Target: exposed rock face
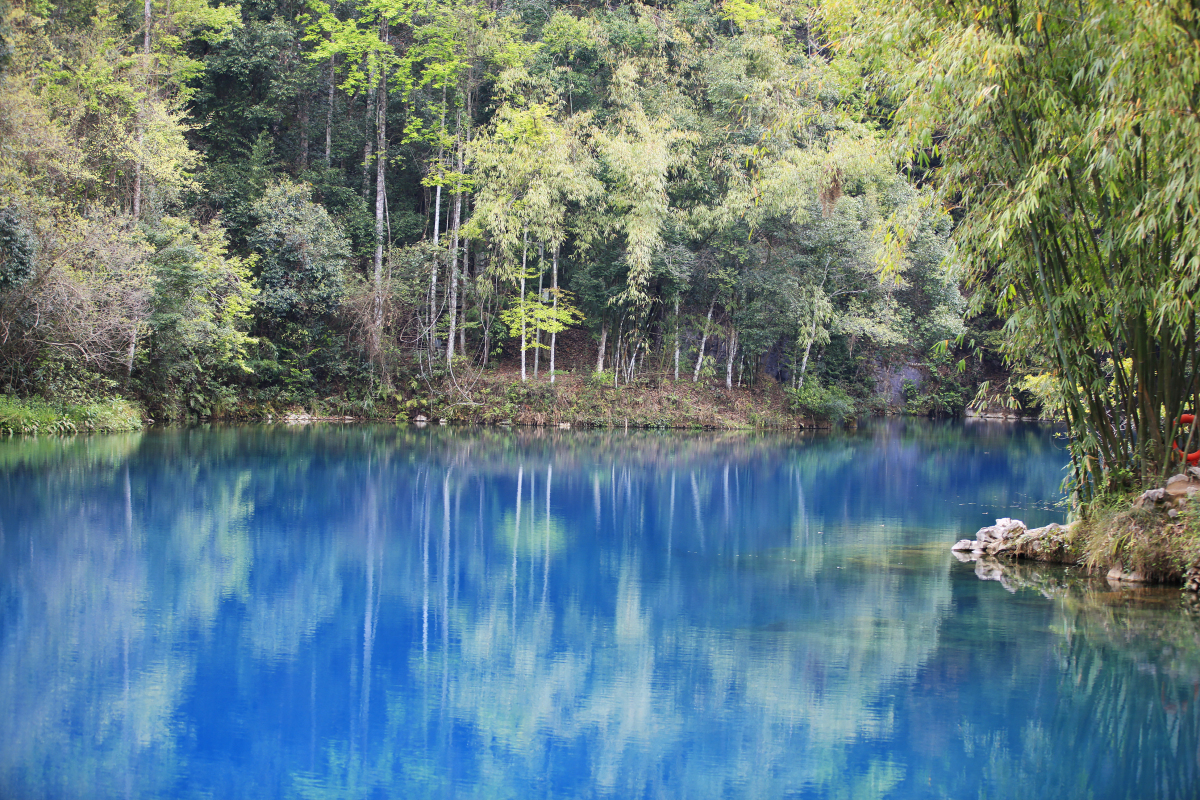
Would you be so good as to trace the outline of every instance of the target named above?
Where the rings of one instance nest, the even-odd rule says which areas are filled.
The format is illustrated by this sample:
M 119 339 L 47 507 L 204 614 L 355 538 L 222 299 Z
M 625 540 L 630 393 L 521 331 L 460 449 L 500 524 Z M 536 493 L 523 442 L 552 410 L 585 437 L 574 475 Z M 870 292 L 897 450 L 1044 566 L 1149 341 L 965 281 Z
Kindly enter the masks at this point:
M 975 540 L 963 539 L 951 547 L 957 553 L 970 553 L 962 560 L 971 560 L 989 556 L 1006 555 L 1045 561 L 1062 561 L 1066 559 L 1070 528 L 1054 523 L 1037 529 L 1028 529 L 1022 521 L 1002 517 L 995 524 L 978 530 Z

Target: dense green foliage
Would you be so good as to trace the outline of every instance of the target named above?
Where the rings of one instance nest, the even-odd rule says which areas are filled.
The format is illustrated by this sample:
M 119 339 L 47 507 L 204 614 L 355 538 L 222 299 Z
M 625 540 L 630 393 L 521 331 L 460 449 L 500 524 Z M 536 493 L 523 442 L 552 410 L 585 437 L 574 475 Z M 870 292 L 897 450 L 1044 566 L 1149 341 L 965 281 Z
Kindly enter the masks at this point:
M 500 355 L 521 360 L 522 376 L 550 380 L 561 370 L 560 337 L 572 325 L 592 333 L 591 356 L 576 349 L 571 358 L 624 384 L 648 375 L 743 386 L 770 378 L 792 388 L 799 408 L 841 417 L 915 369 L 927 410 L 959 409 L 967 396 L 939 388 L 951 371 L 928 362 L 931 345 L 961 333 L 964 302 L 947 272 L 949 217 L 897 169 L 886 149 L 858 60 L 837 53 L 818 8 L 803 2 L 680 2 L 663 5 L 487 5 L 458 0 L 211 4 L 204 0 L 119 4 L 98 0 L 8 2 L 1 7 L 5 46 L 0 98 L 0 390 L 22 396 L 137 395 L 156 415 L 172 417 L 317 406 L 338 397 L 364 412 L 436 388 L 451 402 L 473 402 L 474 375 Z
M 896 127 L 904 143 L 923 152 L 945 200 L 956 204 L 961 220 L 955 236 L 976 304 L 994 304 L 1007 320 L 1005 349 L 1010 359 L 1034 375 L 1025 385 L 1056 401 L 1072 426 L 1074 479 L 1082 499 L 1151 482 L 1182 468 L 1181 450 L 1196 450 L 1195 426 L 1180 425 L 1180 413 L 1200 406 L 1196 319 L 1200 282 L 1200 125 L 1195 112 L 1200 90 L 1200 12 L 1193 3 L 1090 0 L 1069 4 L 1014 0 L 998 3 L 909 0 L 901 5 L 841 9 L 860 50 L 874 56 L 873 74 L 899 104 Z

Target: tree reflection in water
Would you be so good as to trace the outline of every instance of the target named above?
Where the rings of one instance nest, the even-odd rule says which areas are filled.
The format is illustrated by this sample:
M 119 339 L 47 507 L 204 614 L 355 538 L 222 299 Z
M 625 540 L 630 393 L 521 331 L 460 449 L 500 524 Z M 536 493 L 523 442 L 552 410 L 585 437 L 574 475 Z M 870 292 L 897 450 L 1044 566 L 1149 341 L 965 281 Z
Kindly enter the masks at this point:
M 1193 619 L 1176 608 L 1113 606 L 1099 590 L 1009 594 L 951 559 L 946 545 L 995 515 L 1047 522 L 1065 458 L 1045 431 L 1033 428 L 904 424 L 879 424 L 854 435 L 646 434 L 346 427 L 210 429 L 0 444 L 0 795 L 19 797 L 387 797 L 422 796 L 819 797 L 1013 796 L 1042 788 L 1052 796 L 1186 797 L 1196 789 L 1200 660 Z

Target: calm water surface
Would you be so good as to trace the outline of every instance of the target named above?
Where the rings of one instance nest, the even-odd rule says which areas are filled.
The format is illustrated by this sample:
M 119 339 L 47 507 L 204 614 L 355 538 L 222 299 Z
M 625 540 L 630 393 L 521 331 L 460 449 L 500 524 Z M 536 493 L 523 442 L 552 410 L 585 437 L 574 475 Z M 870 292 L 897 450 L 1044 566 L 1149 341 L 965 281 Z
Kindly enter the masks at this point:
M 0 798 L 781 798 L 1188 798 L 1200 795 L 1200 625 L 1172 592 L 1113 592 L 1101 583 L 1071 583 L 1061 570 L 1015 571 L 1003 582 L 981 581 L 947 546 L 1001 515 L 1039 524 L 1063 519 L 1056 504 L 1065 455 L 1048 430 L 1020 426 L 928 424 L 906 421 L 824 436 L 610 433 L 346 427 L 218 429 L 0 441 Z

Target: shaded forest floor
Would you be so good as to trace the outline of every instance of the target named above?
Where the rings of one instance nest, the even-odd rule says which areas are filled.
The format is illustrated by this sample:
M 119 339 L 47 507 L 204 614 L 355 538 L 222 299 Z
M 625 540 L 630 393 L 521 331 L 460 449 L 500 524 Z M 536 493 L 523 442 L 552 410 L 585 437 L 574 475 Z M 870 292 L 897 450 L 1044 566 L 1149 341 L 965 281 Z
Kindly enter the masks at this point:
M 684 428 L 796 428 L 823 424 L 790 414 L 786 394 L 772 379 L 760 377 L 756 388 L 727 389 L 717 381 L 692 382 L 689 375 L 676 382 L 671 376 L 641 375 L 629 383 L 614 382 L 612 373 L 557 372 L 553 384 L 545 372 L 522 383 L 519 368 L 506 364 L 495 369 L 480 371 L 469 379 L 447 380 L 442 391 L 429 391 L 426 398 L 414 398 L 401 413 L 410 420 L 422 415 L 432 420 L 489 424 L 560 425 L 595 427 Z
M 576 328 L 559 336 L 553 383 L 550 375 L 548 350 L 526 352 L 526 380 L 522 382 L 520 354 L 516 347 L 506 347 L 483 370 L 458 360 L 452 373 L 442 367 L 435 376 L 398 378 L 390 391 L 380 392 L 368 405 L 331 398 L 312 407 L 239 408 L 233 415 L 245 418 L 343 418 L 435 422 L 621 428 L 731 429 L 829 427 L 829 422 L 806 418 L 790 409 L 788 394 L 769 376 L 759 375 L 750 387 L 747 373 L 741 387 L 724 388 L 724 374 L 701 374 L 698 381 L 692 382 L 693 365 L 680 364 L 680 379 L 675 381 L 673 365 L 640 369 L 629 383 L 609 369 L 596 373 L 596 343 L 587 332 Z
M 424 399 L 418 393 L 402 412 L 409 420 L 423 414 L 432 421 L 528 425 L 569 425 L 574 427 L 716 429 L 827 427 L 830 423 L 802 418 L 789 410 L 788 396 L 772 378 L 760 375 L 751 386 L 735 387 L 725 389 L 722 370 L 720 376 L 702 374 L 697 382 L 691 381 L 694 364 L 680 363 L 680 380 L 674 380 L 673 364 L 641 369 L 629 383 L 616 378 L 609 363 L 603 373 L 596 373 L 597 343 L 589 333 L 576 327 L 558 335 L 554 381 L 550 381 L 548 350 L 526 352 L 527 381 L 521 382 L 520 352 L 516 347 L 508 347 L 486 370 L 457 370 L 454 379 L 443 378 L 438 387 L 428 383 Z

